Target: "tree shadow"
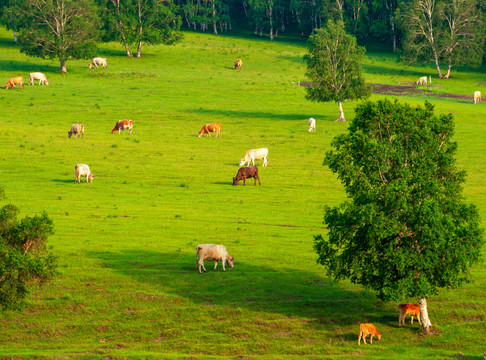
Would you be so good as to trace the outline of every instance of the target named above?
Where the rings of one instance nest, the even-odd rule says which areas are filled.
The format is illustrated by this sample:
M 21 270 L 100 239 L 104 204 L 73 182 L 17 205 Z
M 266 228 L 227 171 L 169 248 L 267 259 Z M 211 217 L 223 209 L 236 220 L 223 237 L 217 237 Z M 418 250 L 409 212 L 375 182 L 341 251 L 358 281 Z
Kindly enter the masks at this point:
M 124 276 L 130 277 L 139 282 L 162 288 L 169 293 L 186 298 L 197 304 L 206 305 L 219 305 L 233 308 L 238 307 L 269 313 L 277 313 L 289 316 L 302 316 L 313 319 L 308 323 L 312 326 L 320 327 L 337 323 L 341 326 L 356 324 L 356 318 L 361 312 L 365 319 L 378 318 L 382 310 L 376 303 L 376 298 L 372 295 L 362 292 L 356 292 L 334 283 L 330 280 L 310 272 L 285 268 L 291 258 L 279 263 L 284 269 L 275 268 L 266 264 L 259 264 L 242 261 L 230 249 L 230 255 L 235 256 L 235 266 L 231 269 L 226 265 L 226 272 L 222 272 L 222 267 L 219 263 L 217 271 L 213 271 L 214 262 L 205 261 L 207 273 L 199 274 L 197 270 L 195 249 L 194 245 L 194 254 L 176 253 L 164 253 L 145 250 L 128 250 L 120 253 L 106 252 L 87 252 L 88 256 L 100 259 L 105 266 Z
M 44 64 L 41 65 L 36 63 L 32 63 L 24 61 L 20 61 L 4 60 L 0 59 L 0 68 L 5 71 L 14 72 L 36 72 L 53 73 L 58 72 L 59 68 L 55 66 Z M 24 76 L 24 82 L 28 84 L 28 74 Z M 21 76 L 19 75 L 11 74 L 14 76 Z
M 233 186 L 233 183 L 231 182 L 215 182 L 212 184 L 219 185 Z
M 363 68 L 367 74 L 395 75 L 400 76 L 410 76 L 412 80 L 416 80 L 422 76 L 430 76 L 428 75 L 434 76 L 433 68 L 425 68 L 421 71 L 414 69 L 403 69 L 403 68 L 399 70 L 386 67 L 378 65 L 370 64 L 362 64 Z
M 279 120 L 300 121 L 306 121 L 312 116 L 322 118 L 325 116 L 320 117 L 314 114 L 276 114 L 265 112 L 253 111 L 255 112 L 249 111 L 225 110 L 208 109 L 198 108 L 200 109 L 195 109 L 187 110 L 190 112 L 222 116 L 226 116 L 234 118 L 236 117 L 241 118 L 263 118 Z

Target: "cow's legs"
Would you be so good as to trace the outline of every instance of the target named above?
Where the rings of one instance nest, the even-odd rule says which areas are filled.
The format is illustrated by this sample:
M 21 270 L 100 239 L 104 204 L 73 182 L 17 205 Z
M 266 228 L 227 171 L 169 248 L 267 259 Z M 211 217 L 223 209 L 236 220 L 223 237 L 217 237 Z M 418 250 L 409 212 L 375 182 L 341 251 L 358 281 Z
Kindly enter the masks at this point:
M 226 258 L 223 258 L 222 261 L 223 270 L 225 273 L 225 268 Z
M 204 264 L 204 260 L 202 259 L 200 259 L 199 262 L 199 273 L 201 273 L 201 266 L 205 273 L 206 271 Z
M 244 186 L 246 186 L 246 177 L 243 177 L 244 182 Z
M 218 265 L 218 261 L 215 261 L 214 271 L 216 271 L 217 265 Z M 224 268 L 224 263 L 223 266 Z

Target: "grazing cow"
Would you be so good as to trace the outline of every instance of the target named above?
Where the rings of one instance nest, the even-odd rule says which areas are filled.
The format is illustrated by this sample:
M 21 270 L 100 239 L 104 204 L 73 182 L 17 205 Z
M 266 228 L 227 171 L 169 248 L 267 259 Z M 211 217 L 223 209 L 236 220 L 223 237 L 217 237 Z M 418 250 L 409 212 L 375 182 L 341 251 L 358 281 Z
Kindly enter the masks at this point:
M 310 132 L 315 132 L 316 122 L 314 118 L 310 118 L 308 122 L 308 127 L 309 125 L 308 130 Z
M 369 323 L 364 323 L 366 324 L 360 324 L 359 331 L 358 345 L 360 345 L 360 339 L 362 338 L 364 342 L 365 345 L 366 343 L 365 337 L 369 334 L 371 335 L 370 341 L 370 345 L 372 343 L 373 336 L 376 336 L 378 340 L 381 340 L 381 333 L 379 333 L 374 325 Z
M 416 81 L 417 86 L 418 85 L 426 85 L 427 83 L 427 77 L 425 76 L 421 77 Z
M 24 84 L 23 77 L 14 77 L 10 79 L 9 79 L 6 85 L 6 89 L 8 89 L 11 87 L 15 88 L 17 90 L 16 85 L 20 84 L 20 85 L 22 89 L 24 88 Z
M 258 168 L 255 166 L 249 166 L 247 167 L 243 167 L 239 169 L 237 175 L 233 179 L 233 186 L 237 185 L 241 179 L 242 180 L 244 181 L 244 187 L 246 184 L 246 178 L 254 178 L 254 185 L 256 185 L 257 178 L 260 186 L 261 184 L 258 174 Z
M 249 167 L 250 163 L 251 161 L 253 166 L 254 164 L 255 166 L 255 160 L 262 160 L 263 158 L 263 162 L 262 166 L 266 166 L 267 164 L 268 150 L 267 148 L 262 148 L 258 149 L 253 149 L 246 151 L 244 158 L 240 160 L 239 166 L 243 166 L 247 162 Z
M 49 85 L 49 83 L 44 73 L 38 72 L 34 72 L 36 73 L 30 73 L 29 76 L 29 85 L 33 85 L 34 87 L 34 81 L 40 80 L 39 81 L 39 87 L 41 84 L 48 85 Z
M 88 165 L 84 164 L 77 164 L 75 167 L 75 183 L 80 183 L 81 177 L 85 177 L 86 181 L 86 183 L 91 183 L 95 175 L 92 174 Z
M 481 92 L 479 91 L 475 91 L 473 94 L 473 103 L 476 104 L 477 102 L 481 102 Z
M 118 129 L 118 133 L 120 134 L 120 130 L 123 131 L 123 135 L 125 129 L 129 129 L 129 134 L 131 135 L 133 127 L 133 121 L 131 120 L 119 120 L 116 124 L 114 128 L 112 130 L 111 134 L 115 134 Z
M 398 306 L 400 310 L 399 321 L 399 327 L 403 324 L 404 327 L 405 325 L 405 318 L 407 314 L 411 314 L 411 325 L 413 325 L 413 319 L 415 315 L 420 325 L 422 325 L 421 323 L 420 310 L 419 305 L 408 303 L 406 304 L 401 304 Z
M 242 60 L 241 59 L 237 59 L 234 64 L 234 68 L 237 70 L 241 69 L 242 64 Z
M 89 62 L 88 68 L 91 69 L 94 65 L 98 70 L 98 66 L 102 66 L 103 68 L 107 68 L 107 59 L 105 58 L 96 57 L 96 58 L 91 59 L 90 64 Z
M 73 124 L 71 128 L 68 132 L 68 136 L 70 139 L 73 134 L 77 134 L 77 139 L 81 135 L 82 138 L 84 138 L 84 125 L 82 124 Z
M 206 271 L 204 264 L 205 260 L 211 261 L 215 261 L 214 271 L 216 271 L 217 266 L 219 261 L 222 261 L 223 271 L 225 271 L 225 263 L 227 263 L 232 269 L 234 265 L 234 257 L 229 256 L 228 252 L 224 245 L 203 244 L 199 244 L 197 247 L 197 254 L 196 256 L 197 264 L 199 267 L 199 272 L 201 275 L 201 266 L 205 273 Z
M 221 124 L 219 123 L 212 123 L 210 124 L 204 124 L 202 128 L 198 134 L 198 137 L 200 137 L 204 134 L 207 134 L 207 136 L 211 137 L 211 132 L 216 132 L 216 137 L 220 136 L 221 126 Z

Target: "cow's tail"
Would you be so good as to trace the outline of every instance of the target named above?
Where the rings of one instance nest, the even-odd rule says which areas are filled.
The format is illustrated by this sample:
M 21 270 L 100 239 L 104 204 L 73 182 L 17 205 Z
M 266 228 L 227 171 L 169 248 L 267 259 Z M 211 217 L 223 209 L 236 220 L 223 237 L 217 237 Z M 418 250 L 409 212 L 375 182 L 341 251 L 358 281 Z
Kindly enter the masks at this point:
M 197 246 L 196 251 L 197 249 L 196 254 L 196 268 L 197 270 L 199 259 L 199 246 Z

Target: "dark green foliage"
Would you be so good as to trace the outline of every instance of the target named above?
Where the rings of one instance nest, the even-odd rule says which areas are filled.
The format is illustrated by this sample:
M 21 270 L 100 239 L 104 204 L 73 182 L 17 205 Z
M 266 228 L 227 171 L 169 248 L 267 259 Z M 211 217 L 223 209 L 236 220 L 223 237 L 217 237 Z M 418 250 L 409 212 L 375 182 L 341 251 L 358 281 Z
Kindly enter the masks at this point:
M 101 8 L 105 9 L 103 16 L 104 40 L 111 41 L 118 41 L 124 46 L 128 56 L 132 56 L 133 51 L 132 47 L 137 47 L 136 53 L 135 57 L 140 57 L 142 49 L 144 45 L 164 44 L 169 45 L 174 44 L 182 38 L 182 34 L 179 31 L 181 24 L 180 16 L 176 15 L 178 12 L 178 8 L 172 1 L 162 0 L 124 0 L 120 1 L 110 0 L 98 0 Z
M 17 220 L 18 210 L 14 205 L 5 205 L 0 210 L 0 309 L 18 309 L 27 295 L 32 284 L 41 284 L 54 277 L 57 265 L 56 257 L 46 249 L 47 237 L 53 234 L 53 227 L 52 222 L 45 213 L 41 216 L 26 217 L 19 221 Z
M 333 101 L 337 102 L 346 100 L 366 98 L 371 95 L 371 89 L 365 82 L 362 69 L 360 65 L 365 53 L 365 48 L 357 45 L 356 38 L 346 33 L 344 29 L 344 24 L 340 21 L 336 22 L 328 21 L 327 27 L 316 31 L 309 39 L 308 53 L 304 58 L 307 64 L 307 70 L 306 74 L 313 82 L 313 86 L 306 88 L 307 92 L 307 99 L 320 102 Z
M 324 220 L 329 230 L 329 237 L 316 236 L 315 247 L 319 255 L 318 262 L 325 266 L 328 274 L 337 280 L 347 278 L 353 282 L 377 291 L 380 298 L 386 300 L 405 297 L 424 298 L 437 293 L 440 288 L 455 288 L 468 280 L 470 266 L 478 261 L 483 240 L 478 212 L 475 206 L 466 203 L 461 193 L 466 173 L 457 169 L 454 156 L 457 148 L 456 143 L 451 141 L 454 130 L 452 114 L 435 116 L 432 105 L 426 102 L 424 107 L 413 108 L 399 103 L 386 101 L 368 102 L 357 106 L 356 115 L 347 134 L 337 136 L 332 143 L 333 150 L 326 154 L 325 162 L 343 183 L 350 200 L 337 207 L 326 209 Z
M 21 51 L 31 56 L 46 58 L 55 58 L 61 60 L 61 71 L 66 71 L 65 62 L 69 59 L 86 59 L 95 55 L 97 48 L 96 42 L 98 35 L 99 19 L 97 15 L 97 10 L 92 0 L 12 0 L 4 15 L 4 19 L 9 19 L 13 13 L 16 22 L 6 22 L 8 27 L 12 27 L 20 32 L 19 37 L 21 44 Z

